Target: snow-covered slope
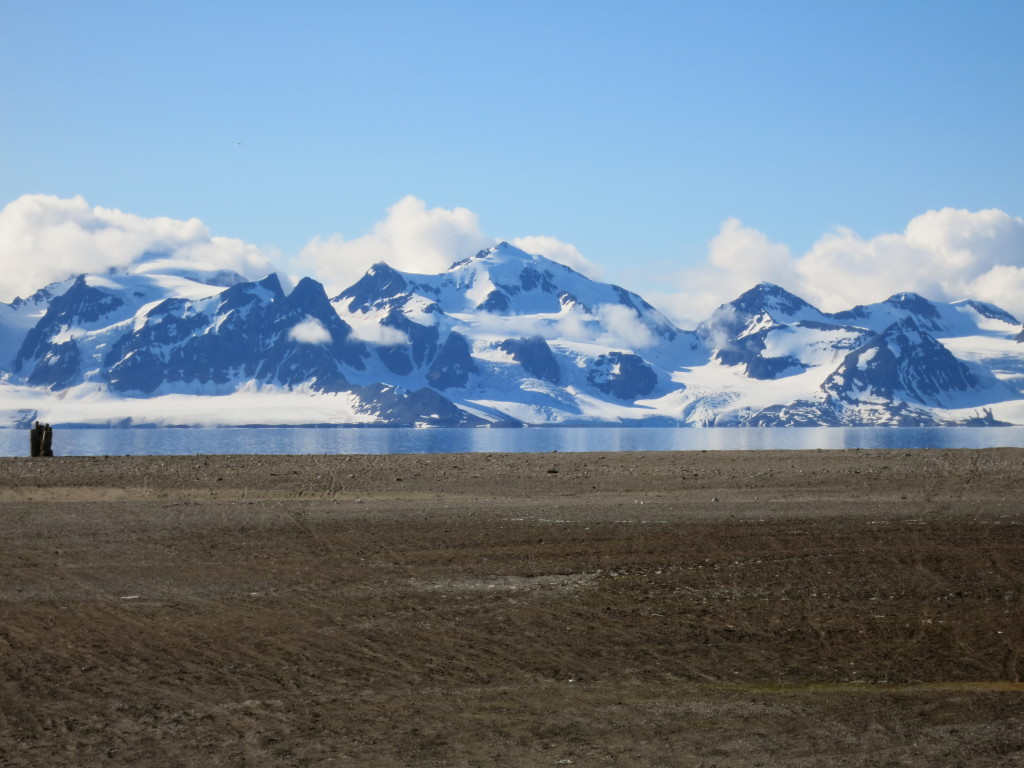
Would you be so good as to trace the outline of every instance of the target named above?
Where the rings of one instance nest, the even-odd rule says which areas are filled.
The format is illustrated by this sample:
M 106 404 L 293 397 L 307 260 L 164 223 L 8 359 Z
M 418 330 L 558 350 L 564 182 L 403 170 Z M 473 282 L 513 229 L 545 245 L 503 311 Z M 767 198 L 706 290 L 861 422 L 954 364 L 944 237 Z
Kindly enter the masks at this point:
M 679 329 L 641 297 L 617 286 L 596 282 L 562 265 L 502 242 L 435 275 L 407 274 L 380 263 L 332 300 L 316 280 L 303 278 L 289 291 L 274 274 L 258 281 L 149 254 L 125 271 L 70 279 L 0 308 L 0 425 L 21 424 L 39 417 L 52 423 L 490 425 L 603 423 L 677 424 L 694 426 L 1020 423 L 1024 414 L 1024 347 L 1020 323 L 998 307 L 970 300 L 941 305 L 910 293 L 831 315 L 773 284 L 761 283 L 717 310 L 693 332 Z

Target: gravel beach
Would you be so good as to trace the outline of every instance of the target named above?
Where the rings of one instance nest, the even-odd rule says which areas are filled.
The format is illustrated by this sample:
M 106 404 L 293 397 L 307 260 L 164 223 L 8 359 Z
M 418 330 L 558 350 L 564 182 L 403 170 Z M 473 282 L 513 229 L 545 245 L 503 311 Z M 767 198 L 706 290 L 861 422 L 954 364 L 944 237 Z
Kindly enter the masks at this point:
M 320 766 L 1024 766 L 1024 449 L 613 453 L 0 458 L 0 764 L 7 766 Z

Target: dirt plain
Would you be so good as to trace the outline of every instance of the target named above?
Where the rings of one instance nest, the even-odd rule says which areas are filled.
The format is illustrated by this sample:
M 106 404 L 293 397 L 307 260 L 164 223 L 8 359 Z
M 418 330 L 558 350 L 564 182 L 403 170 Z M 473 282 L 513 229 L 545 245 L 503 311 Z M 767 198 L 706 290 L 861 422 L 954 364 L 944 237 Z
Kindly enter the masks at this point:
M 1024 766 L 1024 449 L 991 450 L 690 452 L 344 456 L 226 456 L 0 459 L 0 766 L 263 766 Z

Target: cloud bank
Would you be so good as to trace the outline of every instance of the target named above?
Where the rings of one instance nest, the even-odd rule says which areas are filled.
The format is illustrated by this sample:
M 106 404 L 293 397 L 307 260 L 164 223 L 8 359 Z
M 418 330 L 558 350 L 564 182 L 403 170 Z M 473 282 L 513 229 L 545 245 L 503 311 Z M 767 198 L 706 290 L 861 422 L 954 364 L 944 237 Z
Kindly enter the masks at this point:
M 312 238 L 291 265 L 299 273 L 313 272 L 326 286 L 332 296 L 352 285 L 374 264 L 383 261 L 397 270 L 419 274 L 434 274 L 442 272 L 458 261 L 497 244 L 499 240 L 481 232 L 476 214 L 465 208 L 428 208 L 425 202 L 413 196 L 406 196 L 388 209 L 386 217 L 375 225 L 370 233 L 348 240 L 341 234 Z M 600 270 L 585 260 L 576 247 L 549 236 L 528 236 L 508 240 L 514 245 L 531 253 L 540 254 L 591 276 L 600 274 Z
M 770 241 L 766 235 L 732 218 L 723 223 L 719 234 L 709 243 L 707 262 L 671 277 L 680 290 L 647 297 L 685 327 L 692 327 L 722 303 L 730 300 L 762 280 L 776 283 L 825 311 L 836 311 L 883 300 L 898 292 L 915 292 L 935 301 L 950 301 L 971 297 L 996 304 L 1024 321 L 1024 219 L 996 210 L 970 211 L 948 208 L 927 212 L 912 219 L 902 233 L 888 233 L 865 239 L 845 227 L 822 236 L 805 254 L 795 257 L 787 246 Z
M 341 234 L 313 238 L 302 250 L 293 265 L 301 272 L 311 271 L 325 284 L 332 295 L 356 282 L 374 263 L 383 261 L 397 270 L 422 274 L 438 273 L 448 268 L 453 262 L 495 244 L 493 238 L 486 237 L 479 229 L 477 215 L 465 208 L 446 209 L 440 208 L 428 209 L 423 201 L 408 195 L 388 209 L 386 218 L 376 224 L 370 233 L 354 239 L 347 239 Z
M 90 206 L 81 196 L 67 199 L 49 195 L 26 194 L 0 209 L 0 269 L 5 278 L 0 285 L 0 301 L 12 301 L 17 295 L 27 296 L 45 285 L 81 273 L 96 273 L 148 263 L 155 268 L 173 262 L 198 269 L 235 271 L 252 280 L 278 270 L 267 255 L 257 247 L 234 238 L 212 236 L 205 224 L 197 218 L 184 221 L 164 217 L 146 218 L 114 209 Z M 498 239 L 484 234 L 479 227 L 477 214 L 465 208 L 428 208 L 423 201 L 409 195 L 393 205 L 368 234 L 349 240 L 339 234 L 312 238 L 291 265 L 294 270 L 317 277 L 333 293 L 343 290 L 359 279 L 372 264 L 382 261 L 401 271 L 428 274 L 444 271 L 454 262 L 497 244 Z M 602 271 L 585 260 L 576 247 L 550 236 L 529 236 L 509 240 L 530 253 L 539 253 L 597 279 Z
M 68 199 L 47 195 L 24 195 L 0 209 L 0 301 L 10 301 L 17 295 L 26 296 L 52 282 L 82 273 L 100 273 L 112 268 L 122 268 L 156 254 L 202 269 L 233 270 L 248 278 L 260 278 L 275 270 L 273 264 L 257 247 L 232 238 L 214 237 L 199 219 L 184 221 L 162 217 L 146 218 L 113 209 L 90 206 L 81 196 Z
M 975 211 L 947 208 L 929 211 L 911 220 L 903 231 L 864 238 L 844 227 L 824 235 L 805 253 L 796 255 L 785 245 L 735 219 L 727 219 L 710 243 L 703 264 L 658 279 L 668 290 L 644 294 L 682 327 L 693 328 L 716 308 L 761 281 L 775 282 L 828 312 L 882 300 L 895 293 L 911 290 L 939 302 L 970 298 L 994 303 L 1024 320 L 1024 219 L 995 209 Z M 164 258 L 201 269 L 232 270 L 255 280 L 277 269 L 262 249 L 237 239 L 213 236 L 199 219 L 146 218 L 117 210 L 90 206 L 81 196 L 67 199 L 46 195 L 24 195 L 0 210 L 0 302 L 27 295 L 50 283 L 82 272 L 97 273 Z M 373 263 L 383 261 L 402 271 L 434 274 L 498 241 L 482 232 L 476 214 L 465 208 L 428 208 L 423 201 L 409 195 L 393 205 L 369 233 L 349 240 L 339 234 L 312 238 L 290 267 L 319 279 L 333 295 L 357 281 Z M 550 236 L 525 236 L 508 239 L 514 246 L 549 257 L 597 280 L 603 279 L 603 271 L 585 259 L 576 247 Z M 605 318 L 635 343 L 645 343 L 644 329 L 634 328 L 624 318 Z M 402 344 L 398 335 L 380 341 Z

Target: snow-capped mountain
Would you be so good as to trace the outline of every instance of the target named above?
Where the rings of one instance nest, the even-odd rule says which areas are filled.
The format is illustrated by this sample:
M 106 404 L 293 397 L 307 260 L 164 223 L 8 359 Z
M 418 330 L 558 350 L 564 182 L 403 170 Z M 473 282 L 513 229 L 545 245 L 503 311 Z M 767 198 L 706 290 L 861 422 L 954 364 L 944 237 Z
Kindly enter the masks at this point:
M 432 275 L 407 274 L 381 263 L 332 299 L 314 279 L 304 278 L 288 291 L 275 274 L 258 281 L 149 256 L 127 270 L 70 279 L 0 308 L 0 424 L 20 424 L 39 417 L 52 423 L 489 425 L 600 423 L 673 424 L 697 426 L 1024 423 L 1024 350 L 1020 322 L 998 307 L 970 300 L 943 305 L 910 293 L 838 313 L 825 313 L 776 285 L 762 283 L 719 308 L 694 331 L 681 330 L 636 293 L 588 278 L 563 265 L 503 243 Z
M 793 385 L 785 388 L 761 387 L 762 394 L 777 391 L 785 397 L 766 406 L 753 396 L 749 411 L 739 415 L 740 423 L 763 426 L 818 424 L 850 425 L 879 424 L 924 425 L 995 422 L 988 405 L 1014 402 L 1020 397 L 1024 359 L 1011 343 L 1019 323 L 1012 315 L 992 305 L 968 300 L 941 305 L 914 294 L 898 294 L 882 302 L 837 313 L 824 313 L 780 287 L 762 283 L 716 311 L 697 329 L 719 363 L 739 368 L 750 378 L 777 381 L 790 379 Z M 1010 406 L 1005 417 L 1016 420 L 1017 406 Z
M 871 332 L 867 327 L 844 323 L 818 310 L 798 297 L 773 284 L 761 283 L 734 300 L 718 308 L 709 319 L 700 325 L 697 332 L 713 352 L 714 358 L 725 365 L 742 366 L 748 376 L 755 379 L 776 379 L 797 374 L 813 367 L 832 363 L 843 353 L 860 345 Z
M 1016 394 L 982 365 L 966 363 L 958 359 L 942 344 L 921 327 L 922 322 L 908 315 L 867 339 L 865 343 L 845 356 L 840 364 L 822 383 L 815 399 L 796 402 L 763 410 L 754 421 L 759 425 L 788 425 L 810 423 L 835 425 L 866 424 L 912 426 L 935 426 L 952 421 L 941 413 L 976 409 L 974 413 L 951 423 L 978 425 L 996 422 L 991 412 L 983 407 L 994 402 L 1013 400 Z
M 353 380 L 390 380 L 406 386 L 428 386 L 455 399 L 459 406 L 487 418 L 513 419 L 529 423 L 572 420 L 584 414 L 579 399 L 589 396 L 610 400 L 612 407 L 679 386 L 671 381 L 673 366 L 705 356 L 695 334 L 681 331 L 641 297 L 617 286 L 596 282 L 560 264 L 503 243 L 457 263 L 444 273 L 433 275 L 404 274 L 380 263 L 332 301 L 337 311 L 362 337 L 375 341 L 369 371 Z

